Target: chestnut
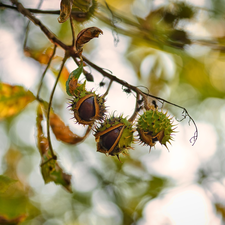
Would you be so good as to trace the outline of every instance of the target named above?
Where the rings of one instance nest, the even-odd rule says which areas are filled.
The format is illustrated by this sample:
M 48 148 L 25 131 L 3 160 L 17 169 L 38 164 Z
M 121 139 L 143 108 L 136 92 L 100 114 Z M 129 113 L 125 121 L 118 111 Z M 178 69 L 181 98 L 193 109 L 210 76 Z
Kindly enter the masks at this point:
M 117 140 L 120 134 L 120 132 L 122 128 L 122 126 L 121 126 L 117 128 L 112 130 L 105 134 L 100 137 L 100 143 L 101 147 L 107 151 L 109 151 L 114 144 Z
M 101 123 L 99 127 L 96 127 L 95 133 L 95 137 L 97 144 L 97 151 L 103 153 L 113 156 L 117 156 L 119 160 L 119 155 L 120 153 L 125 154 L 127 154 L 127 150 L 131 148 L 131 144 L 134 140 L 133 134 L 134 132 L 132 125 L 127 119 L 121 116 L 117 117 L 112 116 L 111 118 L 105 119 L 103 123 Z
M 71 109 L 72 110 L 74 114 L 74 118 L 76 119 L 79 124 L 88 125 L 89 125 L 93 124 L 96 120 L 100 120 L 100 121 L 104 118 L 105 110 L 106 112 L 105 105 L 104 106 L 105 99 L 101 96 L 97 95 L 93 92 L 85 92 L 81 94 L 73 97 L 75 98 L 72 100 Z
M 78 110 L 80 118 L 83 120 L 87 121 L 91 121 L 92 119 L 95 115 L 95 108 L 94 97 L 92 97 L 94 96 L 90 97 L 83 101 L 80 106 Z

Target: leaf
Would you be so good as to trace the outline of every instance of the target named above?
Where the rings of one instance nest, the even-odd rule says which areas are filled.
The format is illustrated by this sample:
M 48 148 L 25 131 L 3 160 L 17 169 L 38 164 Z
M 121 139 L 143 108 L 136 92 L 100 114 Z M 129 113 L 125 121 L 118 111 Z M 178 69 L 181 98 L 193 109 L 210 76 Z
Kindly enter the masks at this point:
M 60 119 L 58 115 L 57 115 L 53 112 L 51 112 L 50 115 L 50 125 L 57 139 L 69 144 L 76 144 L 82 141 L 83 141 L 86 136 L 85 137 L 81 137 L 75 134 L 70 130 L 68 126 L 67 127 L 61 119 Z M 89 132 L 92 129 L 89 129 L 88 134 Z
M 37 109 L 37 120 L 36 118 L 37 124 L 37 137 L 38 147 L 41 157 L 42 161 L 41 166 L 41 172 L 45 183 L 48 183 L 52 181 L 56 184 L 59 184 L 63 186 L 67 191 L 72 192 L 71 185 L 71 175 L 64 173 L 62 169 L 59 165 L 56 160 L 52 158 L 52 156 L 51 152 L 49 148 L 49 143 L 46 137 L 44 136 L 42 127 L 41 123 L 43 120 L 42 106 L 40 103 Z
M 84 140 L 91 130 L 91 127 L 88 127 L 86 132 L 84 136 L 82 137 L 79 136 L 75 134 L 70 130 L 68 126 L 67 127 L 63 121 L 62 121 L 58 115 L 54 113 L 52 109 L 51 108 L 50 115 L 50 124 L 51 128 L 57 139 L 58 140 L 62 141 L 68 144 L 76 144 Z M 42 145 L 44 145 L 42 151 L 42 152 L 46 152 L 46 145 L 45 140 L 42 140 Z M 45 114 L 47 115 L 48 104 L 44 104 L 43 106 L 44 108 Z
M 25 215 L 21 215 L 12 219 L 7 218 L 6 216 L 1 216 L 0 214 L 0 224 L 3 225 L 16 225 L 24 221 L 27 216 Z
M 59 184 L 63 186 L 66 190 L 72 193 L 71 184 L 71 175 L 64 173 L 62 169 L 59 165 L 56 160 L 52 159 L 50 158 L 52 158 L 50 150 L 48 150 L 43 156 L 42 154 L 42 159 L 41 172 L 44 180 L 46 184 L 53 181 L 55 184 Z
M 1 175 L 0 176 L 0 193 L 4 193 L 8 188 L 10 185 L 18 181 L 13 179 L 12 179 L 7 176 Z
M 84 29 L 77 35 L 76 44 L 76 50 L 78 51 L 82 51 L 83 45 L 88 42 L 92 39 L 99 36 L 101 34 L 103 34 L 103 31 L 100 29 L 96 27 L 91 27 Z
M 220 203 L 215 203 L 214 205 L 218 214 L 220 214 L 222 216 L 222 220 L 225 221 L 225 205 L 224 205 Z
M 80 84 L 77 84 L 77 82 L 83 70 L 83 63 L 80 63 L 79 67 L 70 73 L 68 80 L 66 82 L 66 91 L 69 96 L 73 96 L 74 91 L 77 87 Z
M 14 86 L 4 83 L 0 83 L 0 120 L 13 116 L 17 114 L 24 109 L 27 105 L 28 104 L 34 100 L 35 100 L 35 96 L 30 91 L 26 91 L 22 86 Z
M 49 48 L 38 49 L 34 49 L 28 48 L 24 49 L 24 54 L 28 57 L 32 58 L 37 61 L 41 64 L 47 65 L 48 64 L 51 57 L 53 53 L 53 49 L 52 46 L 47 47 Z
M 72 1 L 70 0 L 61 0 L 60 9 L 60 15 L 58 19 L 59 24 L 60 23 L 64 23 L 70 16 L 72 9 Z

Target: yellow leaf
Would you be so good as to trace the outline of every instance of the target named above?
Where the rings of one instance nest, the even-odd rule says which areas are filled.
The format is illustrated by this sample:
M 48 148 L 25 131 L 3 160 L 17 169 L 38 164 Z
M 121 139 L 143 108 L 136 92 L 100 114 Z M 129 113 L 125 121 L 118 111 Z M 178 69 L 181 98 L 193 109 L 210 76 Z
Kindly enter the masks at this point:
M 32 58 L 37 61 L 41 64 L 45 64 L 44 65 L 48 64 L 51 57 L 53 53 L 53 49 L 52 46 L 47 47 L 49 48 L 44 48 L 40 50 L 27 48 L 24 50 L 24 54 L 28 57 Z
M 1 175 L 0 176 L 0 193 L 4 193 L 8 188 L 10 185 L 18 181 L 13 179 L 12 179 L 7 176 Z
M 64 66 L 60 76 L 59 81 L 64 91 L 65 90 L 66 92 L 66 88 L 65 84 L 68 79 L 68 78 L 70 74 L 67 68 Z M 56 77 L 58 76 L 59 70 L 58 70 L 53 67 L 50 68 L 52 72 L 53 72 Z
M 32 92 L 26 90 L 21 86 L 14 86 L 4 83 L 0 83 L 0 120 L 2 120 L 8 117 L 14 116 L 24 109 L 27 105 L 28 104 L 34 100 L 35 100 L 35 97 Z

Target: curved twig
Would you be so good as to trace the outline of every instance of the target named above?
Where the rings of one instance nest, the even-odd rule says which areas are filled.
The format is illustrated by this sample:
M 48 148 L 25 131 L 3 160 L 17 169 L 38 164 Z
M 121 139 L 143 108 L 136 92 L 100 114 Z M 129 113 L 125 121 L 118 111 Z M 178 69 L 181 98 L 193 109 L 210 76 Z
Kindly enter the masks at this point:
M 50 122 L 49 117 L 50 119 L 50 113 L 53 97 L 56 87 L 60 77 L 62 71 L 65 63 L 68 57 L 66 53 L 62 62 L 62 64 L 57 77 L 53 88 L 51 93 L 48 106 L 47 117 L 47 137 L 49 144 L 49 148 L 51 152 L 52 156 L 52 158 L 56 160 L 57 157 L 56 156 L 53 151 L 52 144 L 51 145 L 50 130 Z

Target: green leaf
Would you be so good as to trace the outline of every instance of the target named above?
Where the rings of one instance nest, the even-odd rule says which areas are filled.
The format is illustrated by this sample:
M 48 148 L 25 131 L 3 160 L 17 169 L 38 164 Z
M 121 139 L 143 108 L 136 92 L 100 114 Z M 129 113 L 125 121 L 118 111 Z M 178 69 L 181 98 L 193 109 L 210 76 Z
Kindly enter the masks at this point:
M 0 120 L 13 116 L 17 114 L 23 110 L 26 106 L 28 104 L 34 100 L 35 100 L 35 97 L 32 92 L 26 90 L 21 86 L 14 86 L 4 83 L 0 83 Z
M 58 164 L 57 160 L 53 159 L 52 156 L 51 152 L 49 148 L 49 144 L 48 139 L 44 136 L 42 127 L 41 122 L 42 124 L 43 118 L 42 106 L 40 103 L 37 109 L 37 120 L 36 118 L 37 124 L 37 139 L 38 147 L 41 157 L 42 161 L 41 162 L 41 172 L 45 183 L 48 183 L 52 181 L 56 184 L 59 184 L 63 186 L 67 191 L 72 192 L 71 185 L 71 175 L 64 173 L 62 168 Z
M 1 175 L 0 176 L 0 193 L 4 193 L 9 187 L 10 185 L 18 181 L 13 179 L 12 179 L 7 176 Z
M 64 23 L 70 16 L 72 8 L 72 1 L 70 0 L 61 0 L 60 11 L 60 17 L 58 18 L 58 22 L 60 23 Z
M 41 172 L 44 180 L 46 184 L 53 181 L 55 184 L 59 184 L 63 186 L 67 191 L 72 192 L 71 185 L 71 175 L 64 173 L 62 169 L 59 165 L 56 160 L 52 159 L 50 158 L 52 158 L 50 150 L 48 148 L 48 150 L 43 156 L 42 154 L 42 159 Z
M 79 67 L 70 73 L 68 80 L 66 82 L 66 91 L 69 96 L 72 96 L 74 91 L 78 85 L 77 82 L 83 70 L 83 63 L 80 63 Z

